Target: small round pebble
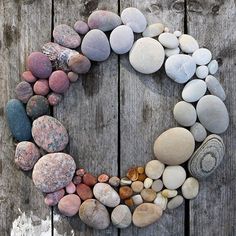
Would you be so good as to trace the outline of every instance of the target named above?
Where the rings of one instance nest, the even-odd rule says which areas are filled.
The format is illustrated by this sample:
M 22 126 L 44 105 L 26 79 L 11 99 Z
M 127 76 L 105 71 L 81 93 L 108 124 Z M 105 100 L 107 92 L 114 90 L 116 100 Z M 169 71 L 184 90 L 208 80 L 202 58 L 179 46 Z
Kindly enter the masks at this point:
M 144 187 L 147 189 L 151 187 L 153 182 L 153 180 L 149 178 L 146 178 L 144 181 Z
M 178 46 L 177 48 L 171 49 L 166 48 L 165 51 L 165 56 L 167 57 L 171 57 L 169 56 L 175 55 L 180 53 L 180 50 Z
M 34 76 L 38 78 L 43 79 L 49 78 L 49 77 L 52 72 L 52 65 L 48 57 L 42 53 L 40 52 L 34 52 L 30 54 L 27 59 L 27 68 L 31 71 Z
M 136 181 L 138 178 L 138 173 L 137 168 L 130 168 L 127 173 L 126 175 L 128 179 L 130 179 L 132 181 Z
M 145 167 L 145 172 L 148 177 L 152 179 L 156 179 L 160 178 L 164 170 L 164 166 L 165 167 L 163 163 L 162 163 L 158 160 L 152 160 L 148 162 Z
M 80 198 L 84 201 L 88 199 L 92 199 L 93 197 L 93 193 L 91 188 L 85 184 L 81 183 L 77 185 L 76 191 Z
M 71 83 L 72 82 L 76 82 L 77 81 L 79 77 L 77 73 L 71 71 L 71 73 L 70 71 L 67 75 Z
M 188 177 L 190 178 L 187 178 L 181 188 L 183 196 L 186 199 L 192 199 L 196 197 L 198 195 L 199 191 L 199 184 L 198 180 L 192 177 Z
M 219 65 L 218 64 L 217 60 L 212 60 L 208 65 L 209 73 L 212 75 L 214 75 L 218 70 Z
M 132 190 L 137 193 L 139 193 L 143 190 L 144 186 L 143 182 L 139 181 L 134 181 L 131 185 Z
M 31 97 L 27 103 L 26 108 L 27 115 L 33 119 L 35 119 L 41 116 L 46 115 L 49 113 L 49 104 L 47 98 L 43 97 L 45 96 L 37 95 L 35 95 Z
M 50 89 L 49 88 L 49 84 L 48 79 L 39 79 L 41 80 L 37 80 L 34 85 L 33 88 L 35 94 L 45 96 L 49 93 Z
M 23 81 L 19 83 L 16 87 L 15 92 L 18 99 L 24 103 L 28 103 L 26 102 L 31 98 L 29 97 L 33 96 L 33 90 L 31 85 L 29 85 L 31 84 L 25 81 Z
M 62 99 L 62 95 L 54 92 L 50 92 L 52 93 L 49 93 L 47 97 L 48 101 L 51 106 L 55 106 L 59 104 L 60 103 Z
M 67 193 L 70 194 L 71 194 L 75 193 L 76 189 L 76 187 L 73 182 L 70 182 L 65 188 Z
M 132 215 L 130 209 L 125 205 L 118 205 L 118 206 L 114 208 L 111 214 L 111 220 L 114 226 L 118 228 L 127 228 L 131 223 L 132 219 Z
M 22 73 L 21 76 L 22 80 L 23 80 L 29 83 L 34 83 L 37 79 L 32 73 L 31 71 L 26 71 Z
M 138 9 L 133 7 L 129 7 L 124 9 L 121 14 L 121 19 L 124 25 L 130 26 L 133 31 L 133 32 L 137 33 L 141 33 L 145 30 L 147 25 L 147 21 L 145 17 L 142 12 Z
M 31 142 L 25 141 L 21 142 L 19 142 L 16 147 L 15 154 L 15 162 L 22 170 L 27 171 L 31 170 L 40 157 L 40 153 L 39 150 L 35 144 Z
M 156 192 L 154 190 L 150 189 L 144 189 L 141 191 L 141 195 L 144 201 L 149 202 L 153 202 L 156 197 Z
M 82 183 L 82 177 L 80 176 L 74 176 L 74 177 L 72 181 L 75 185 L 77 185 L 81 183 Z
M 74 30 L 78 33 L 83 35 L 87 33 L 89 30 L 88 24 L 85 22 L 81 20 L 79 20 L 75 22 L 74 26 Z
M 207 136 L 207 132 L 206 130 L 201 123 L 197 122 L 190 128 L 190 131 L 192 134 L 196 142 L 203 142 Z
M 58 206 L 58 208 L 61 214 L 70 217 L 76 215 L 78 212 L 81 204 L 81 200 L 80 200 L 79 196 L 78 196 L 74 194 L 70 194 L 65 196 L 59 201 Z
M 65 194 L 65 190 L 63 189 L 62 189 L 55 191 L 56 192 L 46 194 L 45 198 L 44 199 L 45 204 L 48 206 L 53 206 L 57 205 L 59 201 L 63 198 Z
M 95 185 L 97 182 L 97 178 L 91 174 L 89 173 L 85 173 L 83 176 L 83 183 L 91 187 Z
M 177 208 L 183 204 L 184 200 L 184 199 L 181 195 L 177 195 L 177 196 L 170 200 L 167 205 L 167 208 L 171 210 Z
M 208 67 L 204 65 L 200 66 L 199 65 L 196 69 L 196 76 L 200 79 L 205 79 L 207 76 L 209 72 L 208 69 Z
M 169 33 L 170 31 L 171 30 L 167 27 L 165 27 L 164 29 L 164 33 L 165 32 Z
M 129 198 L 133 195 L 133 191 L 131 187 L 127 186 L 124 186 L 120 187 L 119 191 L 119 195 L 122 200 Z
M 132 196 L 132 198 L 134 205 L 137 205 L 135 206 L 142 204 L 143 203 L 143 199 L 141 195 L 139 194 Z
M 85 56 L 81 54 L 77 53 L 77 54 L 71 56 L 68 61 L 68 65 L 71 70 L 75 73 L 80 74 L 85 74 L 89 71 L 91 67 L 91 63 L 89 59 Z
M 173 113 L 175 119 L 181 126 L 188 127 L 192 126 L 196 121 L 197 117 L 196 111 L 193 105 L 184 101 L 180 101 L 175 105 Z
M 181 166 L 167 166 L 164 171 L 163 176 L 163 183 L 165 187 L 171 190 L 174 190 L 180 187 L 184 182 L 186 178 L 186 173 L 185 169 Z
M 141 166 L 137 167 L 137 170 L 138 174 L 144 174 L 145 170 L 145 168 Z
M 109 182 L 110 185 L 114 187 L 118 187 L 120 183 L 120 178 L 116 177 L 118 176 L 114 176 L 110 178 L 108 182 Z
M 197 65 L 206 65 L 211 61 L 212 55 L 212 54 L 208 49 L 204 48 L 200 48 L 196 50 L 192 55 L 192 56 L 195 61 Z
M 162 180 L 158 179 L 156 180 L 154 180 L 151 187 L 155 192 L 160 192 L 163 188 L 163 184 Z
M 179 37 L 183 34 L 182 33 L 181 31 L 175 31 L 173 34 L 178 38 Z
M 152 24 L 148 26 L 147 27 L 143 33 L 142 32 L 143 37 L 150 37 L 152 38 L 157 36 L 161 34 L 162 32 L 163 34 L 164 29 L 164 25 L 161 23 L 154 23 L 156 24 Z
M 106 174 L 102 174 L 98 176 L 98 182 L 103 183 L 104 183 L 108 182 L 109 178 L 110 177 Z
M 60 70 L 57 70 L 52 73 L 49 79 L 49 86 L 52 91 L 60 94 L 65 92 L 69 87 L 70 83 L 67 75 L 64 71 Z
M 171 49 L 177 48 L 179 44 L 179 42 L 177 38 L 174 34 L 170 33 L 163 33 L 159 35 L 158 39 L 161 44 L 165 47 Z
M 179 39 L 180 47 L 183 52 L 188 53 L 192 53 L 196 51 L 196 50 L 200 48 L 199 47 L 198 43 L 191 35 L 183 34 L 179 37 Z
M 83 177 L 84 176 L 86 172 L 85 169 L 81 168 L 77 170 L 76 171 L 76 175 L 81 176 L 79 177 Z

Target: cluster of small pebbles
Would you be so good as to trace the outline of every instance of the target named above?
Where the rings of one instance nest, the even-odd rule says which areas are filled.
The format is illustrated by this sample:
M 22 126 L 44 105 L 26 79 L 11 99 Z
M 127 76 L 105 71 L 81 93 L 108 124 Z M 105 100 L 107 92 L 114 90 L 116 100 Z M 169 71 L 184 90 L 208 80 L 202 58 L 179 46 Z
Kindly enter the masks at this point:
M 191 36 L 177 31 L 172 33 L 160 22 L 149 25 L 143 13 L 136 8 L 130 7 L 123 10 L 120 16 L 110 11 L 100 10 L 94 11 L 89 17 L 87 23 L 78 19 L 73 27 L 63 24 L 56 26 L 53 31 L 54 42 L 45 43 L 42 48 L 42 52 L 32 52 L 27 59 L 27 70 L 21 74 L 22 81 L 16 87 L 15 91 L 17 99 L 12 99 L 7 103 L 6 111 L 9 127 L 13 137 L 18 142 L 15 153 L 15 162 L 18 167 L 25 171 L 33 170 L 32 177 L 35 187 L 45 194 L 45 204 L 52 206 L 58 205 L 59 212 L 64 215 L 69 217 L 79 214 L 81 220 L 87 225 L 96 229 L 106 229 L 111 223 L 119 228 L 126 228 L 132 223 L 138 227 L 145 227 L 157 221 L 166 209 L 172 210 L 180 206 L 187 199 L 194 199 L 199 193 L 199 181 L 213 173 L 220 164 L 225 154 L 225 146 L 219 134 L 225 132 L 229 124 L 229 115 L 224 102 L 226 98 L 225 92 L 218 79 L 214 76 L 218 69 L 218 62 L 212 58 L 212 52 L 206 48 L 200 48 L 197 41 Z M 173 109 L 174 118 L 181 127 L 170 128 L 158 136 L 154 143 L 154 151 L 155 159 L 150 161 L 146 165 L 129 169 L 125 177 L 110 176 L 105 173 L 95 176 L 81 168 L 77 169 L 74 158 L 64 152 L 69 140 L 68 132 L 62 123 L 50 115 L 50 107 L 59 104 L 71 83 L 76 82 L 81 74 L 85 74 L 91 69 L 91 61 L 103 62 L 109 58 L 111 51 L 117 54 L 129 53 L 129 61 L 133 68 L 140 73 L 147 74 L 155 73 L 164 65 L 167 76 L 173 81 L 185 85 L 182 92 L 182 101 L 178 102 Z M 142 37 L 135 42 L 135 33 L 142 33 Z M 182 165 L 188 162 L 188 173 Z M 110 32 L 109 39 L 105 32 Z

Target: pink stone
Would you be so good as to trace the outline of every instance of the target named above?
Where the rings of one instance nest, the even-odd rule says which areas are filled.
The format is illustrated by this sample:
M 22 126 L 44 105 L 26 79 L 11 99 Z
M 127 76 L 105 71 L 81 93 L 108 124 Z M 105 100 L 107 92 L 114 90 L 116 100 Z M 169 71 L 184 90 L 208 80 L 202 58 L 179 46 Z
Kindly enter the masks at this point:
M 27 71 L 23 72 L 21 76 L 22 80 L 23 80 L 30 83 L 34 83 L 37 79 L 31 72 L 32 71 Z
M 65 190 L 63 189 L 59 189 L 61 190 L 55 191 L 56 192 L 46 194 L 44 201 L 46 205 L 50 206 L 54 206 L 57 205 L 61 198 L 63 198 L 64 194 L 65 196 Z
M 50 92 L 52 93 L 48 93 L 50 94 L 47 96 L 49 104 L 52 106 L 55 106 L 59 104 L 62 99 L 62 95 L 54 92 Z
M 66 187 L 66 192 L 69 194 L 75 193 L 76 189 L 76 187 L 73 182 L 70 182 Z
M 110 177 L 106 174 L 101 174 L 98 178 L 98 182 L 103 183 L 108 182 L 109 178 Z
M 77 33 L 82 34 L 86 34 L 89 30 L 88 24 L 85 22 L 80 20 L 78 21 L 74 24 L 74 29 Z
M 17 98 L 23 102 L 23 103 L 27 103 L 27 101 L 31 98 L 29 97 L 33 96 L 33 90 L 30 84 L 31 83 L 25 82 L 27 81 L 23 81 L 21 82 L 17 85 L 15 90 Z
M 45 96 L 49 93 L 50 89 L 49 88 L 49 84 L 48 79 L 41 79 L 37 81 L 36 81 L 34 85 L 33 89 L 35 93 L 35 94 Z
M 60 94 L 60 93 L 64 93 L 69 87 L 70 83 L 67 75 L 64 71 L 60 70 L 56 71 L 54 71 L 51 75 L 49 79 L 49 86 L 51 89 L 53 91 Z

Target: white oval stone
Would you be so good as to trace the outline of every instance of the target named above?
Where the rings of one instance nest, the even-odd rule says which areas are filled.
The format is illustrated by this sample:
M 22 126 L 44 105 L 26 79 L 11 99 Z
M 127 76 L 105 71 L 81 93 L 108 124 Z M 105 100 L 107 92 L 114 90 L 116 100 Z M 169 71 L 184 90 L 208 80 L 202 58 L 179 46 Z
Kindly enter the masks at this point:
M 103 183 L 98 183 L 94 185 L 93 192 L 96 199 L 100 201 L 100 202 L 106 206 L 111 207 L 116 207 L 120 202 L 120 198 L 118 194 L 109 184 Z
M 188 53 L 192 53 L 198 49 L 199 47 L 198 43 L 192 36 L 185 34 L 184 34 L 179 37 L 179 39 L 180 47 L 183 52 Z
M 143 200 L 141 195 L 140 194 L 136 194 L 138 195 L 135 195 L 131 197 L 133 201 L 134 205 L 139 205 L 143 203 Z
M 110 44 L 113 51 L 118 54 L 123 54 L 129 52 L 133 44 L 134 40 L 134 35 L 132 30 L 129 26 L 123 25 L 117 27 L 111 32 L 110 37 Z
M 144 181 L 144 188 L 148 189 L 149 188 L 152 186 L 153 180 L 150 178 L 146 178 Z
M 224 90 L 222 86 L 218 80 L 213 76 L 211 75 L 209 75 L 207 76 L 205 82 L 206 80 L 207 87 L 211 94 L 216 96 L 220 98 L 223 102 L 226 98 L 226 95 Z
M 176 31 L 173 33 L 176 37 L 180 37 L 182 34 L 182 32 L 180 31 Z
M 155 72 L 159 70 L 161 67 L 164 61 L 165 54 L 164 53 L 164 49 L 160 43 L 156 40 L 152 38 L 144 37 L 146 38 L 141 38 L 136 41 L 133 46 L 129 54 L 129 60 L 134 69 L 144 74 L 150 74 Z
M 172 49 L 167 49 L 169 48 L 165 49 L 165 56 L 167 57 L 171 57 L 169 56 L 175 55 L 180 53 L 180 50 L 179 47 Z
M 118 228 L 127 228 L 131 223 L 132 219 L 132 215 L 129 208 L 125 205 L 119 205 L 115 208 L 114 208 L 111 214 L 111 220 L 114 226 L 116 226 Z
M 167 166 L 164 171 L 163 176 L 163 182 L 165 187 L 171 190 L 174 190 L 180 187 L 184 182 L 186 178 L 186 173 L 185 169 L 181 166 Z
M 197 117 L 196 111 L 193 105 L 184 101 L 180 101 L 175 105 L 173 113 L 174 115 L 175 120 L 182 126 L 188 127 L 193 125 L 196 121 Z
M 168 198 L 172 198 L 176 196 L 177 196 L 178 193 L 177 190 L 174 190 L 164 189 L 161 193 L 164 197 Z
M 196 70 L 196 76 L 200 79 L 205 79 L 207 77 L 208 73 L 209 73 L 208 68 L 207 66 L 198 66 Z
M 159 206 L 159 208 L 160 206 L 162 210 L 165 210 L 167 205 L 168 199 L 165 197 L 160 193 L 158 193 L 157 196 L 154 201 L 154 204 Z
M 164 47 L 172 49 L 177 48 L 179 44 L 179 42 L 177 38 L 174 34 L 170 33 L 163 33 L 159 35 L 158 39 L 159 41 Z
M 187 199 L 192 199 L 196 197 L 198 195 L 199 191 L 199 184 L 198 180 L 192 177 L 188 177 L 182 186 L 182 193 L 184 198 Z
M 143 33 L 142 32 L 143 37 L 155 37 L 161 34 L 164 30 L 164 25 L 161 23 L 154 23 L 156 24 L 152 24 L 148 26 L 147 27 Z
M 207 85 L 206 85 L 205 81 L 197 79 L 192 79 L 194 80 L 189 81 L 185 86 L 182 92 L 182 98 L 187 102 L 194 102 L 198 101 L 201 97 L 205 95 L 207 89 Z
M 218 66 L 219 68 L 218 63 L 216 60 L 212 60 L 208 65 L 209 73 L 213 75 L 218 71 Z
M 208 49 L 204 48 L 200 48 L 196 50 L 192 55 L 192 56 L 195 61 L 197 65 L 206 65 L 211 61 L 212 57 L 212 53 Z
M 163 172 L 165 167 L 163 163 L 158 160 L 152 160 L 148 162 L 145 167 L 145 173 L 148 177 L 152 179 L 156 179 L 160 178 Z
M 196 122 L 190 129 L 190 131 L 192 134 L 196 142 L 200 142 L 204 141 L 207 136 L 207 134 L 206 130 L 202 124 L 198 122 Z
M 167 208 L 171 210 L 176 208 L 180 206 L 184 202 L 184 198 L 180 195 L 178 195 L 172 199 L 168 202 Z
M 173 55 L 167 58 L 166 62 L 165 63 L 165 70 L 167 75 L 173 80 L 178 83 L 182 83 L 180 84 L 187 82 L 195 73 L 196 69 L 196 65 L 192 57 L 187 55 L 179 54 L 175 55 Z

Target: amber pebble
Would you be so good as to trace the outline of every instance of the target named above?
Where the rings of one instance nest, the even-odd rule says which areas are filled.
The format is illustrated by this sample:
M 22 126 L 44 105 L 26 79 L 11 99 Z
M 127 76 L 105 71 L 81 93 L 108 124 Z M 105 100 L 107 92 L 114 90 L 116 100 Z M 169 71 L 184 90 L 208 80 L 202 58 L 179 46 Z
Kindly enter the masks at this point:
M 144 167 L 137 167 L 137 170 L 138 174 L 143 174 L 145 170 Z
M 81 183 L 82 184 L 77 185 L 76 191 L 80 198 L 84 201 L 88 199 L 94 198 L 93 197 L 93 193 L 90 187 L 85 184 Z
M 129 169 L 126 176 L 132 181 L 136 181 L 138 178 L 138 173 L 136 168 L 133 168 Z
M 101 174 L 98 178 L 98 182 L 103 183 L 104 183 L 108 182 L 109 178 L 110 177 L 106 174 Z
M 133 195 L 133 191 L 131 187 L 127 186 L 122 186 L 121 188 L 120 186 L 119 192 L 120 198 L 123 200 L 129 198 Z
M 91 174 L 90 173 L 86 173 L 85 175 L 84 173 L 83 179 L 83 183 L 89 186 L 94 186 L 97 182 L 97 178 Z
M 79 176 L 83 177 L 86 172 L 85 171 L 83 168 L 79 168 L 81 169 L 76 170 L 76 175 Z
M 132 199 L 133 198 L 129 198 L 124 201 L 126 205 L 130 207 L 134 205 L 134 203 Z
M 144 173 L 143 174 L 139 174 L 138 176 L 138 180 L 143 182 L 147 177 Z

